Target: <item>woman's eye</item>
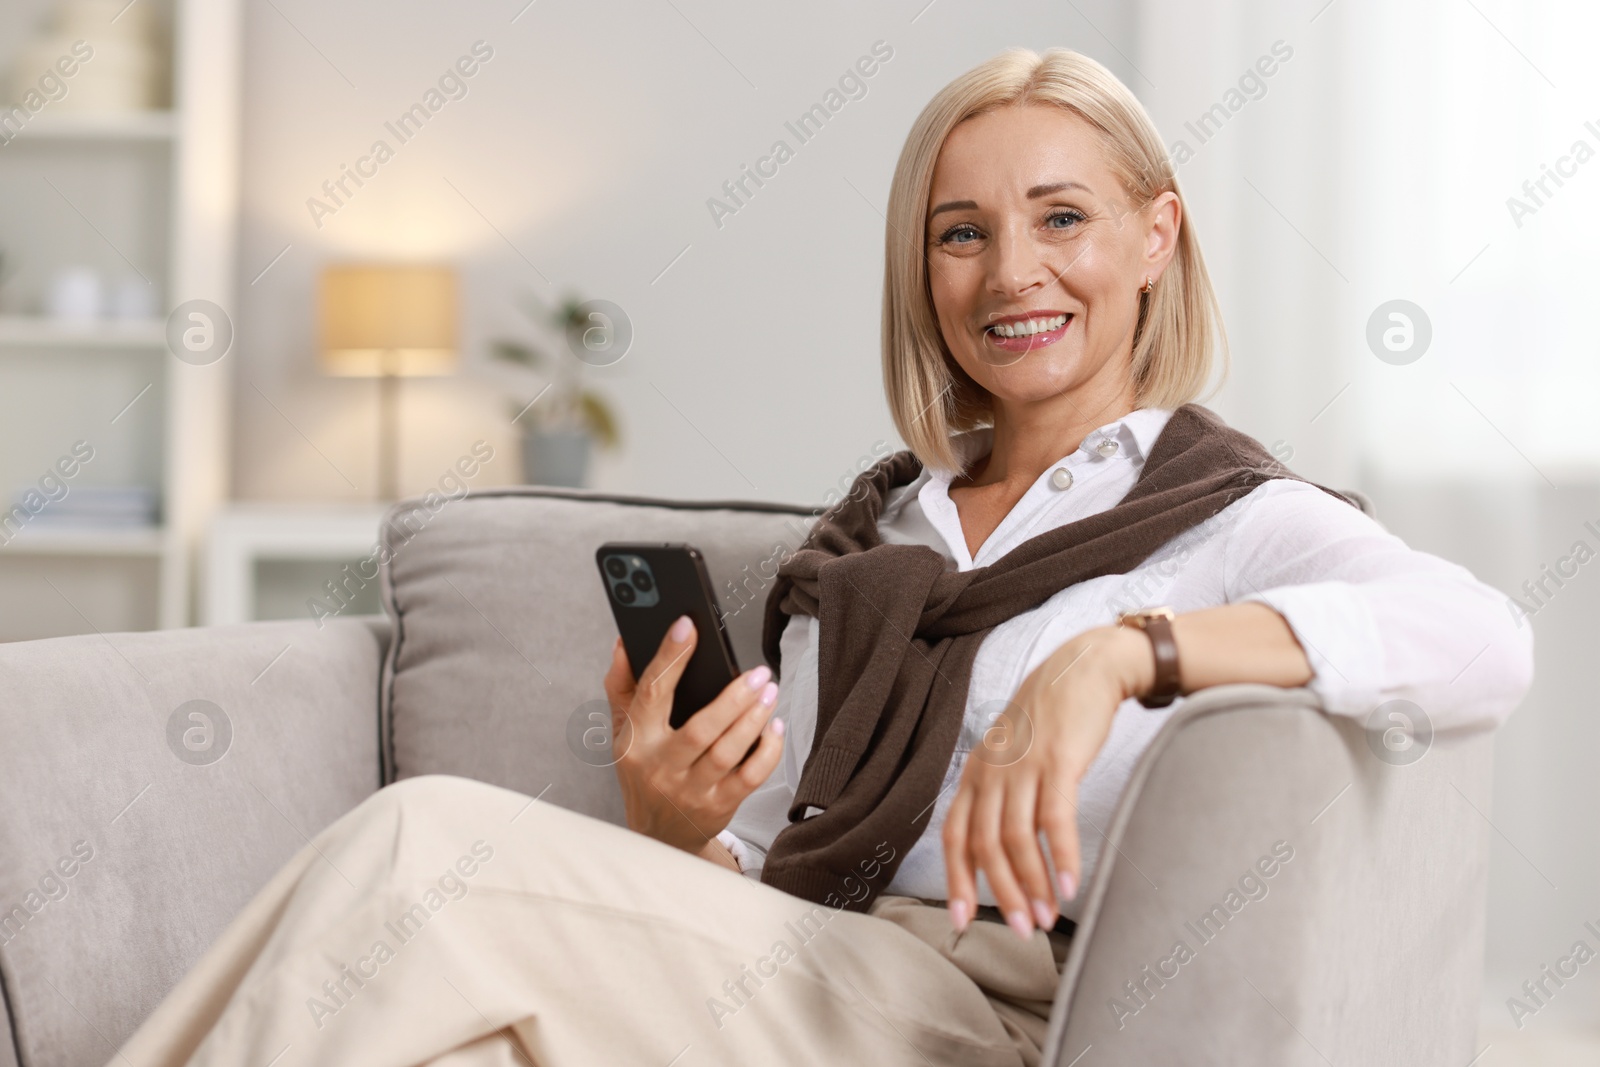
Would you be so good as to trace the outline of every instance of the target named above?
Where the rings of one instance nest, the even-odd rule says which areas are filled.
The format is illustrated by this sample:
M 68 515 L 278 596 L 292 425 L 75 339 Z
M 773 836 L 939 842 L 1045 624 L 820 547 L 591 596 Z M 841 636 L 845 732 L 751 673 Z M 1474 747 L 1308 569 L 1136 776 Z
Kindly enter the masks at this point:
M 973 225 L 964 223 L 952 226 L 935 239 L 939 245 L 957 245 L 974 243 L 982 235 Z M 1061 230 L 1065 230 L 1087 221 L 1087 217 L 1081 212 L 1074 210 L 1065 210 L 1053 213 L 1046 218 L 1046 228 Z

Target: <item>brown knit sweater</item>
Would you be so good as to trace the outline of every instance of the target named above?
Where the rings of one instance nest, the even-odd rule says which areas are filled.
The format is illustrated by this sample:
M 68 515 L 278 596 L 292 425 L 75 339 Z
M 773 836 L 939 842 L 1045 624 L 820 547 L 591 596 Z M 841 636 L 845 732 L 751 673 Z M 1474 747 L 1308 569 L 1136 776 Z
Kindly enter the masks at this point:
M 1133 489 L 1114 507 L 1037 535 L 988 566 L 947 572 L 945 558 L 928 546 L 882 543 L 877 524 L 888 492 L 917 478 L 923 466 L 909 450 L 890 455 L 859 476 L 849 495 L 820 517 L 802 546 L 781 564 L 765 605 L 762 651 L 776 674 L 780 637 L 789 615 L 804 614 L 819 619 L 817 721 L 814 741 L 790 810 L 790 824 L 778 834 L 765 859 L 762 881 L 814 902 L 864 911 L 891 880 L 902 859 L 926 827 L 961 732 L 973 659 L 983 638 L 998 624 L 1036 607 L 1064 588 L 1102 575 L 1126 573 L 1164 544 L 1272 479 L 1299 479 L 1256 442 L 1199 405 L 1187 404 L 1175 410 L 1152 447 Z M 803 819 L 809 805 L 822 810 Z

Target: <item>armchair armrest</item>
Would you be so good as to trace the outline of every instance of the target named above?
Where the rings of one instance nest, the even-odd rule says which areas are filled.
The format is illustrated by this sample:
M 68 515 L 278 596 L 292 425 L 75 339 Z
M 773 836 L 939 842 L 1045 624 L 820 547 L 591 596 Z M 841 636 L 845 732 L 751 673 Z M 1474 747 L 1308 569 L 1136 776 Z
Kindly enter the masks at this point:
M 1488 732 L 1437 734 L 1420 760 L 1400 766 L 1376 757 L 1361 722 L 1322 713 L 1309 691 L 1231 684 L 1188 697 L 1143 755 L 1113 818 L 1057 995 L 1043 1062 L 1054 1066 L 1141 1063 L 1323 1065 L 1330 1063 L 1460 1066 L 1473 1058 L 1482 968 L 1492 746 Z

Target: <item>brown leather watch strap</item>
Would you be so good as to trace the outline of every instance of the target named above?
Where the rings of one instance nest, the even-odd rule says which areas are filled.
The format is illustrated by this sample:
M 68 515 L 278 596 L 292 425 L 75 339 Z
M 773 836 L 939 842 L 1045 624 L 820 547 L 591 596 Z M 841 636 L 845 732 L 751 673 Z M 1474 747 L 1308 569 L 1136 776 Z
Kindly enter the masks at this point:
M 1125 613 L 1119 619 L 1119 624 L 1136 627 L 1144 631 L 1151 643 L 1155 660 L 1154 678 L 1150 691 L 1139 698 L 1143 707 L 1155 709 L 1169 706 L 1181 692 L 1178 652 L 1171 626 L 1173 614 L 1169 608 L 1157 608 Z

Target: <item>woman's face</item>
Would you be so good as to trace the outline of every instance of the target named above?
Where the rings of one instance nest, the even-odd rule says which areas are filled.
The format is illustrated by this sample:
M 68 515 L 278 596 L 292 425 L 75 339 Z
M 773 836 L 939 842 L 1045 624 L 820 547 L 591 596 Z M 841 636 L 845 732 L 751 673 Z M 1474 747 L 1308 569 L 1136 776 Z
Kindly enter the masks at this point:
M 1077 395 L 1101 405 L 1131 398 L 1132 339 L 1141 288 L 1148 277 L 1157 281 L 1173 255 L 1179 222 L 1177 197 L 1166 191 L 1139 212 L 1130 210 L 1126 193 L 1104 159 L 1097 131 L 1073 113 L 1051 105 L 1008 106 L 959 123 L 946 138 L 935 164 L 926 234 L 930 289 L 942 336 L 959 366 L 995 397 L 997 418 L 1011 405 Z

